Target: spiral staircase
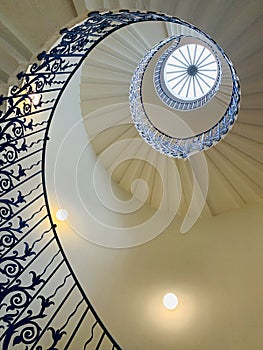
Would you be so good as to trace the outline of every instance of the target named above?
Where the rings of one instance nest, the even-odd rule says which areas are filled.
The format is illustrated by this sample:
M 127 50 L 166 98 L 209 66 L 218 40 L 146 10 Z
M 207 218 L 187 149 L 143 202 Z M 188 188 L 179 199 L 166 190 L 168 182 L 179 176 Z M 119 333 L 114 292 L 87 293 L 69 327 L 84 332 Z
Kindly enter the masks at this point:
M 175 24 L 158 22 L 154 26 L 138 24 L 127 29 L 113 34 L 94 49 L 83 65 L 82 72 L 81 97 L 81 106 L 88 134 L 98 156 L 113 143 L 128 138 L 140 137 L 133 124 L 130 114 L 128 100 L 131 77 L 141 58 L 157 43 L 168 36 L 177 35 L 190 35 L 191 29 L 178 28 Z M 220 144 L 206 152 L 206 158 L 208 163 L 210 184 L 205 208 L 203 215 L 214 216 L 229 210 L 242 207 L 247 204 L 259 201 L 262 197 L 262 188 L 261 183 L 262 165 L 260 161 L 260 143 L 262 139 L 261 130 L 251 123 L 247 114 L 241 109 L 240 116 L 233 131 Z M 147 181 L 149 187 L 148 204 L 158 208 L 162 191 L 160 180 L 155 174 L 154 168 L 145 163 L 136 161 L 136 153 L 132 150 L 130 156 L 132 160 L 124 162 L 113 174 L 113 178 L 125 191 L 130 191 L 132 182 L 137 178 L 141 178 Z M 185 161 L 175 161 L 179 169 L 184 194 L 180 211 L 185 214 L 190 202 L 192 190 L 191 170 Z M 231 90 L 231 77 L 229 72 L 225 71 L 221 89 L 215 97 L 213 108 L 222 112 L 228 105 L 228 95 Z M 165 163 L 166 157 L 151 149 L 146 143 L 142 143 L 138 152 L 143 153 L 146 160 L 152 158 L 155 163 L 161 162 Z M 112 163 L 119 163 L 117 154 L 108 154 L 106 168 L 109 168 Z M 168 175 L 169 181 L 168 188 L 173 188 L 174 178 Z M 248 135 L 252 129 L 257 131 L 253 138 Z M 256 147 L 258 152 L 251 154 L 251 147 Z M 172 197 L 178 197 L 178 193 L 174 193 Z M 242 85 L 242 91 L 247 89 Z M 209 113 L 204 117 L 209 119 Z M 242 138 L 246 136 L 246 141 Z M 169 211 L 169 202 L 167 206 Z M 242 98 L 246 99 L 246 95 Z
M 209 170 L 210 187 L 203 215 L 216 215 L 235 208 L 239 208 L 262 199 L 262 158 L 261 145 L 262 141 L 261 120 L 262 97 L 261 93 L 262 71 L 260 62 L 261 44 L 257 38 L 262 29 L 262 5 L 259 0 L 249 4 L 236 12 L 234 3 L 224 2 L 219 10 L 216 2 L 208 6 L 204 0 L 193 4 L 189 1 L 184 3 L 181 1 L 160 3 L 156 1 L 56 1 L 57 10 L 51 15 L 55 18 L 47 25 L 46 15 L 41 17 L 40 24 L 45 30 L 34 30 L 35 19 L 43 13 L 49 5 L 39 3 L 35 6 L 31 3 L 15 5 L 11 2 L 1 4 L 2 36 L 1 55 L 1 69 L 2 91 L 6 91 L 8 82 L 17 82 L 13 73 L 25 68 L 29 59 L 40 51 L 52 34 L 57 31 L 70 21 L 74 23 L 76 16 L 87 10 L 121 8 L 133 8 L 156 11 L 173 14 L 194 24 L 202 29 L 216 40 L 233 60 L 241 82 L 242 95 L 241 110 L 235 127 L 224 141 L 206 153 Z M 136 66 L 147 50 L 163 38 L 177 33 L 171 24 L 162 24 L 154 27 L 153 31 L 134 26 L 109 38 L 94 51 L 83 67 L 81 93 L 81 106 L 83 115 L 87 115 L 99 108 L 122 102 L 127 104 L 130 80 Z M 114 140 L 137 135 L 127 111 L 121 113 L 127 114 L 126 125 L 114 127 L 115 121 L 108 125 L 108 131 L 93 141 L 98 154 Z M 143 170 L 143 164 L 133 166 L 127 162 L 114 175 L 114 179 L 126 190 L 130 191 L 130 184 Z M 180 210 L 184 213 L 189 204 L 191 191 L 191 175 L 186 162 L 178 162 L 178 168 L 186 175 L 181 177 L 184 194 Z M 149 185 L 151 194 L 153 188 L 160 193 L 158 186 L 152 179 Z M 219 105 L 224 99 L 224 90 L 217 98 Z M 159 200 L 150 194 L 147 202 Z M 98 87 L 99 95 L 96 89 L 90 89 L 90 85 Z M 146 171 L 148 177 L 153 179 L 154 175 Z M 104 123 L 103 117 L 99 116 L 100 122 Z M 10 18 L 11 8 L 14 14 Z M 144 145 L 146 153 L 148 148 Z
M 197 295 L 202 292 L 201 304 L 207 307 L 205 297 L 211 303 L 225 291 L 222 286 L 215 290 L 216 280 L 222 281 L 222 285 L 239 278 L 237 262 L 251 262 L 246 273 L 262 268 L 262 260 L 258 255 L 261 241 L 260 234 L 260 212 L 263 195 L 263 167 L 262 146 L 263 140 L 262 97 L 262 84 L 263 74 L 261 60 L 263 52 L 261 38 L 263 23 L 263 5 L 261 1 L 244 2 L 242 7 L 239 1 L 222 1 L 219 6 L 216 1 L 126 1 L 74 0 L 42 2 L 27 1 L 23 3 L 14 0 L 0 5 L 1 33 L 0 50 L 1 54 L 0 67 L 1 93 L 7 94 L 9 85 L 16 82 L 15 75 L 28 66 L 43 49 L 47 50 L 59 38 L 58 29 L 75 25 L 85 18 L 89 10 L 132 9 L 156 11 L 180 18 L 194 24 L 213 37 L 231 58 L 239 76 L 242 91 L 240 111 L 236 122 L 224 139 L 204 153 L 208 171 L 208 192 L 203 204 L 201 199 L 202 193 L 198 193 L 197 204 L 200 215 L 197 222 L 197 234 L 174 239 L 169 231 L 164 236 L 140 247 L 110 253 L 104 248 L 77 240 L 73 245 L 67 229 L 61 228 L 69 235 L 64 238 L 58 227 L 59 236 L 72 269 L 80 280 L 76 287 L 82 287 L 92 301 L 85 316 L 94 305 L 106 327 L 97 318 L 84 324 L 71 346 L 60 341 L 61 332 L 53 335 L 53 346 L 49 341 L 42 343 L 43 349 L 82 347 L 86 349 L 117 349 L 119 345 L 111 337 L 110 333 L 118 340 L 124 349 L 174 349 L 221 348 L 261 350 L 262 338 L 258 323 L 261 319 L 246 309 L 242 317 L 249 318 L 236 328 L 234 324 L 239 318 L 238 310 L 245 299 L 238 298 L 237 309 L 232 309 L 224 298 L 224 302 L 231 310 L 230 330 L 226 330 L 224 323 L 227 316 L 218 307 L 208 309 L 212 313 L 201 317 L 205 327 L 197 326 L 198 332 L 194 334 L 193 325 L 183 313 L 188 311 L 179 310 L 179 316 L 167 316 L 158 311 L 153 304 L 153 310 L 146 310 L 138 298 L 145 292 L 152 293 L 146 282 L 156 291 L 160 281 L 153 276 L 158 268 L 158 274 L 164 276 L 165 287 L 173 274 L 170 270 L 175 269 L 177 278 L 186 287 L 184 275 L 190 276 L 193 282 L 188 287 L 193 287 Z M 135 23 L 114 32 L 99 43 L 83 61 L 80 74 L 80 108 L 87 138 L 91 143 L 95 159 L 99 159 L 105 173 L 110 174 L 116 192 L 126 199 L 134 197 L 140 202 L 144 201 L 144 209 L 155 212 L 160 208 L 165 190 L 168 195 L 162 209 L 164 217 L 178 205 L 177 217 L 171 229 L 177 231 L 191 206 L 194 184 L 193 169 L 189 160 L 169 158 L 151 148 L 139 135 L 132 121 L 129 105 L 129 93 L 131 78 L 142 57 L 158 42 L 171 35 L 191 35 L 192 31 L 167 22 Z M 251 230 L 256 231 L 253 244 L 241 233 L 245 245 L 237 241 L 238 231 L 227 237 L 223 232 L 225 222 L 230 221 L 232 216 L 237 218 L 246 217 L 253 221 Z M 223 67 L 224 73 L 222 86 L 213 100 L 214 108 L 220 112 L 228 106 L 231 87 L 231 77 L 227 67 Z M 262 284 L 257 281 L 259 275 L 251 273 L 247 280 L 252 286 L 255 302 L 259 303 Z M 209 285 L 207 290 L 195 280 L 197 271 L 193 265 L 199 252 L 201 262 L 196 268 L 203 266 L 205 272 L 199 276 L 202 283 Z M 215 323 L 218 331 L 211 327 L 211 335 L 206 338 L 206 329 L 214 312 L 217 317 Z M 216 225 L 217 238 L 207 238 L 205 228 L 213 232 L 214 221 Z M 88 278 L 80 266 L 85 258 L 93 268 L 87 268 Z M 123 308 L 133 292 L 134 299 L 127 309 L 127 315 L 123 315 Z M 138 183 L 137 179 L 144 180 L 148 188 L 147 197 Z M 238 283 L 226 293 L 232 297 L 236 287 L 241 286 L 247 291 L 242 282 Z M 151 323 L 155 316 L 160 319 L 164 327 L 158 328 L 156 321 Z M 19 349 L 21 339 L 15 338 L 12 345 Z M 82 253 L 75 259 L 82 244 L 86 251 Z M 211 271 L 207 265 L 206 257 L 212 260 Z M 72 244 L 75 253 L 71 254 L 68 247 Z M 108 288 L 110 295 L 106 297 L 103 292 Z M 169 322 L 176 322 L 177 329 L 173 328 Z M 222 339 L 223 332 L 227 332 L 226 341 Z M 172 242 L 178 246 L 172 250 L 170 246 Z M 191 305 L 192 299 L 182 296 Z M 221 271 L 220 263 L 228 265 Z M 102 335 L 97 330 L 97 325 L 102 328 Z M 220 255 L 214 250 L 218 244 Z M 135 213 L 134 221 L 141 220 Z M 140 306 L 145 315 L 140 317 Z M 149 315 L 150 324 L 144 325 L 147 319 Z M 174 164 L 179 173 L 172 171 Z M 208 295 L 213 289 L 213 299 Z M 182 252 L 189 248 L 189 255 Z M 109 278 L 116 270 L 116 277 Z M 40 258 L 40 266 L 46 265 Z M 85 334 L 85 326 L 89 331 L 89 335 Z M 212 287 L 207 281 L 214 280 Z M 179 177 L 181 186 L 176 186 Z M 134 331 L 135 335 L 131 336 L 129 331 Z M 115 305 L 111 311 L 109 304 Z M 180 282 L 176 286 L 180 290 Z M 163 263 L 157 264 L 156 259 Z

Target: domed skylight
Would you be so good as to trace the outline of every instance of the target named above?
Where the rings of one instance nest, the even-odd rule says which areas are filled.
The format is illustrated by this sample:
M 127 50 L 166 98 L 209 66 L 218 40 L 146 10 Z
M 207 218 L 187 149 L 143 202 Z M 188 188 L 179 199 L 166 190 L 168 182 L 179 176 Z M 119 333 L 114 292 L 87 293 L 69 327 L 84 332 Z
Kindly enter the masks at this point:
M 131 80 L 129 96 L 131 114 L 136 128 L 144 140 L 158 151 L 166 155 L 177 158 L 185 158 L 214 145 L 224 137 L 233 125 L 238 112 L 240 96 L 240 90 L 238 78 L 230 60 L 219 46 L 205 34 L 200 39 L 198 31 L 198 36 L 188 35 L 171 36 L 161 41 L 150 49 L 142 59 L 137 67 Z M 228 91 L 224 93 L 225 103 L 218 98 L 213 98 L 222 88 L 221 83 L 223 75 L 226 83 L 226 76 L 230 82 Z M 153 82 L 152 90 L 150 83 Z M 186 113 L 173 112 L 181 111 Z
M 217 54 L 209 44 L 198 38 L 187 36 L 180 36 L 160 57 L 157 62 L 154 72 L 154 85 L 159 98 L 169 107 L 176 110 L 193 110 L 201 107 L 210 101 L 217 91 L 221 82 L 221 63 Z
M 215 84 L 218 74 L 218 67 L 216 59 L 211 50 L 204 46 L 197 44 L 188 44 L 177 48 L 171 52 L 164 64 L 163 76 L 165 85 L 167 88 L 171 95 L 182 100 L 195 100 L 206 95 Z

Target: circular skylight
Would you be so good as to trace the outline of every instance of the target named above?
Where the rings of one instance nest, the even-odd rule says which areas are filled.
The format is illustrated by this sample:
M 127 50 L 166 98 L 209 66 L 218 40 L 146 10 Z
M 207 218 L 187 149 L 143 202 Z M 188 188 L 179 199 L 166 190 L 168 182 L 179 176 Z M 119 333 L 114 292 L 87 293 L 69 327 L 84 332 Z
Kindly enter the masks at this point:
M 216 82 L 218 74 L 218 66 L 216 58 L 212 52 L 206 47 L 199 44 L 188 44 L 175 49 L 175 50 L 170 53 L 164 65 L 163 76 L 165 84 L 168 90 L 173 96 L 182 100 L 193 101 L 206 95 L 213 87 Z
M 154 85 L 159 98 L 169 107 L 176 110 L 193 110 L 201 107 L 211 100 L 219 88 L 221 80 L 221 64 L 217 54 L 208 43 L 198 38 L 180 36 L 161 56 L 158 60 L 154 72 Z
M 204 40 L 196 36 L 185 36 L 181 35 L 167 38 L 158 43 L 147 52 L 138 65 L 131 80 L 129 95 L 130 109 L 134 124 L 142 138 L 156 150 L 171 157 L 180 158 L 186 158 L 214 145 L 224 137 L 231 128 L 237 116 L 240 100 L 240 84 L 232 63 L 218 44 L 205 35 Z M 228 100 L 220 112 L 217 106 L 217 101 L 212 99 L 220 88 L 221 81 L 223 74 L 231 79 L 227 95 Z M 191 131 L 188 135 L 181 135 L 179 128 L 189 127 Z M 153 73 L 154 90 L 148 85 Z M 169 109 L 183 111 L 187 113 L 174 113 Z M 211 124 L 211 115 L 210 110 L 216 114 Z M 196 131 L 200 119 L 202 123 L 201 128 Z M 170 108 L 164 108 L 158 98 Z M 200 108 L 207 104 L 205 112 Z M 199 115 L 198 119 L 188 117 Z M 201 111 L 193 111 L 199 107 Z M 151 101 L 158 101 L 154 105 Z M 156 111 L 159 106 L 160 112 Z M 146 84 L 142 85 L 145 79 Z

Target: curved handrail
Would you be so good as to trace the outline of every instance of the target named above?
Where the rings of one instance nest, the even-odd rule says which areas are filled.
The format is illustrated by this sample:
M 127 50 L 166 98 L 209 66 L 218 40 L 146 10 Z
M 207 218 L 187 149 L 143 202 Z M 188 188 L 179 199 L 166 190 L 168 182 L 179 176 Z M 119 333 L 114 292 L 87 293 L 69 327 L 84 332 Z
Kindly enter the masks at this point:
M 228 65 L 230 70 L 233 84 L 232 89 L 230 102 L 224 114 L 214 126 L 204 132 L 188 137 L 178 138 L 168 135 L 157 128 L 151 121 L 145 110 L 142 95 L 142 85 L 145 72 L 153 56 L 166 44 L 172 40 L 177 40 L 177 43 L 172 46 L 172 50 L 179 42 L 180 36 L 176 37 L 171 37 L 159 43 L 147 52 L 138 65 L 131 80 L 130 91 L 130 109 L 135 126 L 140 134 L 146 141 L 152 147 L 165 155 L 177 158 L 186 158 L 200 151 L 210 148 L 222 139 L 228 132 L 232 126 L 238 114 L 240 102 L 240 87 L 238 77 L 232 63 L 220 46 L 211 39 L 211 41 L 221 53 Z M 176 109 L 186 110 L 198 107 L 199 99 L 193 102 L 177 102 L 171 101 L 178 107 L 180 103 L 184 106 Z M 211 97 L 209 93 L 201 98 L 200 101 L 206 103 Z M 210 38 L 205 34 L 206 39 Z M 215 90 L 210 94 L 214 95 Z M 193 28 L 188 23 L 187 26 Z M 166 104 L 171 105 L 168 101 Z

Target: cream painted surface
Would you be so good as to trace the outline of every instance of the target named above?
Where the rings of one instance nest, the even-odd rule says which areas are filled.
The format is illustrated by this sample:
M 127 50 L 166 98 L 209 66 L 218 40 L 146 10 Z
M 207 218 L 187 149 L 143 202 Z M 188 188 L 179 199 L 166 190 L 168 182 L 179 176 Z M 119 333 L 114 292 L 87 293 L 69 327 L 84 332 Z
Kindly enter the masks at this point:
M 113 183 L 93 151 L 92 146 L 87 137 L 80 112 L 79 99 L 80 70 L 71 80 L 59 103 L 51 127 L 46 159 L 46 170 L 47 188 L 51 205 L 55 213 L 58 208 L 68 209 L 69 217 L 68 222 L 74 232 L 87 239 L 103 246 L 124 247 L 138 245 L 154 238 L 172 221 L 177 212 L 180 201 L 180 197 L 174 202 L 170 211 L 165 210 L 167 197 L 169 195 L 168 188 L 164 189 L 166 194 L 157 211 L 152 208 L 143 205 L 143 199 L 147 198 L 147 186 L 144 182 L 139 180 L 132 185 L 134 196 L 132 197 Z M 173 183 L 174 187 L 180 187 L 179 176 L 172 176 L 178 181 Z M 144 142 L 138 138 L 139 147 Z M 173 171 L 178 171 L 175 166 Z
M 162 348 L 172 350 L 178 347 L 183 350 L 209 349 L 222 350 L 220 349 L 246 350 L 251 347 L 255 350 L 260 350 L 263 342 L 261 329 L 263 310 L 262 298 L 263 286 L 261 275 L 263 260 L 261 252 L 262 240 L 262 204 L 222 215 L 206 220 L 200 220 L 185 236 L 179 233 L 180 220 L 178 218 L 154 240 L 138 247 L 122 249 L 112 249 L 99 246 L 90 242 L 89 232 L 98 234 L 98 227 L 88 219 L 88 215 L 80 217 L 76 187 L 76 179 L 81 180 L 81 195 L 87 194 L 85 205 L 90 205 L 102 225 L 105 238 L 110 234 L 110 225 L 124 225 L 113 212 L 104 208 L 94 197 L 94 191 L 86 164 L 91 170 L 96 158 L 92 150 L 83 157 L 90 162 L 84 162 L 79 170 L 72 166 L 88 143 L 80 112 L 78 89 L 81 72 L 77 72 L 63 95 L 51 125 L 50 136 L 47 152 L 47 183 L 50 203 L 54 214 L 60 205 L 69 211 L 69 221 L 62 223 L 57 221 L 58 233 L 66 254 L 80 282 L 94 306 L 110 331 L 120 344 L 126 349 L 156 350 Z M 179 299 L 179 306 L 173 313 L 163 309 L 162 296 L 169 291 L 175 292 Z M 153 213 L 149 208 L 142 211 L 138 211 L 128 224 L 135 226 Z M 64 164 L 56 164 L 57 151 L 61 147 L 66 158 L 58 158 Z M 63 143 L 63 138 L 72 132 L 72 139 L 79 142 Z M 122 199 L 130 199 L 124 193 L 118 190 L 117 194 L 122 195 Z M 79 122 L 77 129 L 70 130 L 75 122 Z M 161 215 L 160 220 L 166 220 L 165 216 Z M 125 236 L 126 244 L 131 242 Z
M 262 229 L 262 204 L 255 206 L 263 197 L 262 186 L 263 161 L 262 142 L 262 48 L 263 4 L 261 0 L 247 1 L 234 0 L 210 1 L 118 1 L 86 0 L 85 4 L 88 9 L 128 7 L 147 9 L 169 13 L 193 23 L 211 35 L 226 51 L 234 62 L 240 77 L 243 95 L 239 120 L 225 140 L 206 153 L 209 164 L 210 181 L 205 215 L 218 215 L 208 220 L 199 221 L 185 237 L 178 233 L 179 222 L 173 222 L 167 230 L 156 239 L 140 247 L 121 250 L 103 248 L 90 243 L 74 233 L 66 223 L 58 223 L 58 233 L 71 263 L 87 293 L 109 330 L 125 349 L 178 349 L 192 350 L 201 349 L 262 350 L 262 344 Z M 8 0 L 0 3 L 1 22 L 0 31 L 1 41 L 0 82 L 14 81 L 14 75 L 28 64 L 31 57 L 37 55 L 43 46 L 47 49 L 58 36 L 58 30 L 69 22 L 78 23 L 77 15 L 72 5 L 76 3 L 77 13 L 83 12 L 83 0 L 56 1 L 57 11 L 50 11 L 54 4 L 49 1 L 29 1 Z M 56 153 L 51 151 L 59 148 L 61 140 L 74 120 L 80 120 L 73 112 L 55 118 L 60 133 L 51 134 L 48 157 L 47 180 L 49 184 L 49 198 L 54 216 L 58 206 L 53 184 L 53 169 Z M 73 198 L 66 196 L 64 191 L 74 183 L 68 171 L 70 162 L 61 163 L 63 175 L 60 186 L 71 220 L 77 215 Z M 192 189 L 191 173 L 187 162 L 176 162 L 182 175 L 182 199 L 183 209 L 188 208 Z M 162 295 L 172 289 L 179 297 L 179 307 L 175 313 L 167 313 L 162 307 Z M 112 70 L 100 71 L 101 67 L 94 66 L 91 73 L 95 79 L 90 83 L 93 89 L 99 70 L 107 82 Z M 85 130 L 80 128 L 76 136 L 80 144 L 86 142 Z M 127 171 L 118 174 L 124 188 L 129 182 L 123 178 Z M 140 221 L 152 214 L 152 209 L 146 209 L 141 216 Z M 127 70 L 115 73 L 120 81 L 127 75 Z M 91 103 L 101 107 L 106 100 L 100 99 Z M 130 195 L 118 190 L 123 199 L 129 199 Z M 117 94 L 114 101 L 121 102 L 121 97 Z M 109 214 L 107 218 L 111 223 L 115 219 Z M 69 146 L 68 155 L 75 155 Z M 176 196 L 170 190 L 171 200 Z M 39 261 L 42 266 L 46 261 Z M 134 181 L 131 175 L 129 181 Z
M 127 349 L 155 350 L 160 349 L 173 350 L 177 348 L 190 350 L 203 349 L 261 350 L 263 339 L 261 328 L 263 321 L 263 306 L 262 302 L 263 284 L 261 276 L 263 267 L 262 246 L 262 209 L 262 205 L 222 215 L 196 224 L 188 234 L 181 236 L 178 231 L 178 223 L 174 223 L 156 239 L 142 246 L 130 249 L 120 250 L 103 248 L 90 243 L 74 233 L 65 225 L 58 229 L 61 241 L 72 266 L 97 311 L 118 341 Z M 164 309 L 162 303 L 163 294 L 170 291 L 176 293 L 179 299 L 179 306 L 175 311 L 171 312 Z

